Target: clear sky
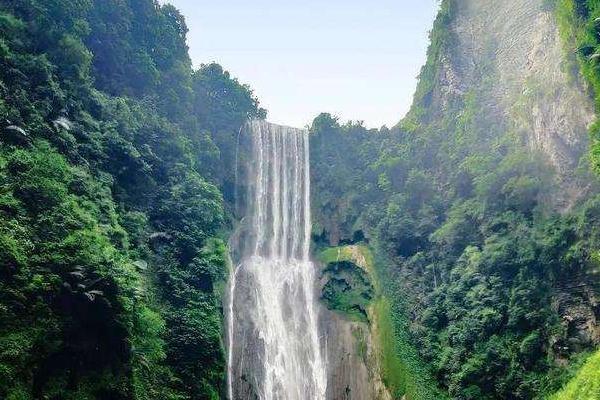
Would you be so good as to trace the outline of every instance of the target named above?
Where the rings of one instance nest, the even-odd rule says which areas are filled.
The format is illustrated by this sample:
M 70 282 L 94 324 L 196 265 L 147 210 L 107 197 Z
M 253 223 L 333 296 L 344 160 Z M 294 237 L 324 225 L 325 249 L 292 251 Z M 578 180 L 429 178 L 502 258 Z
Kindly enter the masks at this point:
M 321 112 L 329 112 L 338 116 L 343 120 L 363 120 L 368 127 L 392 126 L 399 121 L 408 110 L 416 84 L 416 77 L 425 58 L 429 32 L 438 7 L 437 0 L 228 0 L 163 0 L 175 5 L 185 16 L 189 27 L 188 44 L 194 65 L 216 61 L 242 82 L 250 85 L 268 112 L 268 121 L 299 127 L 307 125 Z

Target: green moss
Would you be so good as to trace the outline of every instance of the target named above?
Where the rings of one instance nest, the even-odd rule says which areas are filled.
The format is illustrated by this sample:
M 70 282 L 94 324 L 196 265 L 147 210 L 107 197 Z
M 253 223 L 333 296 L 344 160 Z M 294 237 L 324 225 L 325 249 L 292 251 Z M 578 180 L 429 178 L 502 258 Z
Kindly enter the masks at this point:
M 407 400 L 441 400 L 449 397 L 439 389 L 430 369 L 424 362 L 420 356 L 409 333 L 409 322 L 406 312 L 406 306 L 399 295 L 390 296 L 391 293 L 398 293 L 395 283 L 384 278 L 383 292 L 374 306 L 373 313 L 376 324 L 377 341 L 379 345 L 382 375 L 384 382 L 394 397 L 398 399 L 405 395 Z M 385 273 L 378 268 L 380 275 Z
M 388 298 L 382 296 L 374 303 L 372 311 L 374 318 L 375 331 L 383 382 L 390 391 L 394 398 L 399 399 L 405 396 L 409 400 L 439 400 L 447 397 L 438 390 L 429 370 L 424 365 L 410 339 L 404 332 L 398 330 L 407 322 L 393 307 Z
M 334 247 L 325 249 L 318 254 L 318 258 L 321 262 L 331 265 L 344 265 L 351 264 L 365 273 L 361 280 L 366 277 L 372 286 L 373 290 L 372 300 L 366 305 L 368 319 L 375 349 L 381 372 L 381 378 L 395 400 L 406 396 L 406 400 L 439 400 L 447 397 L 437 387 L 431 373 L 419 356 L 408 333 L 408 322 L 401 304 L 391 302 L 388 293 L 393 292 L 392 282 L 382 285 L 380 276 L 384 271 L 377 267 L 374 255 L 370 247 L 364 244 L 357 245 Z M 361 341 L 357 340 L 357 345 L 360 351 Z
M 352 254 L 349 247 L 333 247 L 325 249 L 318 254 L 318 260 L 323 263 L 326 264 L 333 262 L 344 261 L 349 261 L 353 260 Z
M 394 328 L 389 301 L 385 297 L 381 297 L 374 303 L 373 310 L 375 331 L 377 336 L 376 338 L 378 345 L 378 355 L 380 362 L 383 382 L 395 398 L 399 398 L 403 395 L 407 393 L 407 387 L 411 372 L 407 367 L 406 362 L 399 356 L 403 352 L 398 352 L 396 348 L 397 343 Z
M 600 399 L 600 351 L 599 351 L 590 357 L 581 369 L 577 373 L 575 377 L 560 391 L 554 395 L 549 397 L 549 400 L 595 400 Z
M 368 321 L 368 307 L 374 296 L 374 289 L 370 281 L 366 272 L 361 267 L 350 261 L 337 261 L 328 263 L 326 267 L 323 271 L 323 277 L 327 280 L 322 290 L 321 299 L 326 305 L 328 309 L 340 312 L 356 320 Z

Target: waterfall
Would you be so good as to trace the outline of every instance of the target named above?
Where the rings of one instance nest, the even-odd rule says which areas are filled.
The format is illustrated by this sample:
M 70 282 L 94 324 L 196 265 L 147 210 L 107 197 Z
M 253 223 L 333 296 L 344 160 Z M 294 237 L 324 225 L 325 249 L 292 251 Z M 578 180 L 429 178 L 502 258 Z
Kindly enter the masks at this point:
M 231 272 L 227 310 L 228 332 L 228 392 L 230 399 L 293 400 L 324 400 L 326 389 L 326 368 L 321 349 L 318 321 L 318 308 L 315 297 L 316 266 L 309 259 L 311 225 L 310 204 L 309 138 L 307 131 L 271 124 L 264 121 L 250 121 L 242 130 L 248 141 L 249 153 L 244 183 L 246 187 L 245 213 L 237 242 L 231 245 L 235 269 Z

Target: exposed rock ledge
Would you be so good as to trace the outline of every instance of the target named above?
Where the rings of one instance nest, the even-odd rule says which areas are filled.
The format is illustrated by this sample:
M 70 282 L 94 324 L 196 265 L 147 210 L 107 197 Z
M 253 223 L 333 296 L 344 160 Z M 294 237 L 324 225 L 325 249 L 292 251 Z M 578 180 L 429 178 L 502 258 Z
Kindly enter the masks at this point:
M 373 323 L 352 320 L 337 312 L 328 310 L 323 307 L 320 324 L 324 336 L 323 341 L 326 348 L 328 371 L 328 381 L 327 400 L 391 400 L 392 397 L 381 379 L 381 370 L 378 356 L 379 352 L 375 334 L 376 328 Z M 346 246 L 345 251 L 346 255 L 350 255 L 351 261 L 355 263 L 370 273 L 366 259 L 357 246 Z

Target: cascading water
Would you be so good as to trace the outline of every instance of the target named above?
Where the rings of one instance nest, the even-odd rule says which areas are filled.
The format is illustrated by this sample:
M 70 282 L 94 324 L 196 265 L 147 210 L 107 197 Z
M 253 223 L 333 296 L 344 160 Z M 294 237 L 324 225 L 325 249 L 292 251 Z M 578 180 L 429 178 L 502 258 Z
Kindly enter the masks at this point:
M 311 224 L 310 219 L 310 197 L 309 140 L 307 131 L 271 124 L 264 121 L 250 121 L 242 131 L 250 148 L 246 171 L 245 185 L 247 189 L 245 213 L 236 241 L 231 246 L 235 267 L 230 280 L 228 312 L 228 389 L 230 399 L 299 400 L 324 400 L 327 386 L 326 367 L 322 354 L 318 323 L 318 308 L 315 298 L 315 267 L 309 257 Z

